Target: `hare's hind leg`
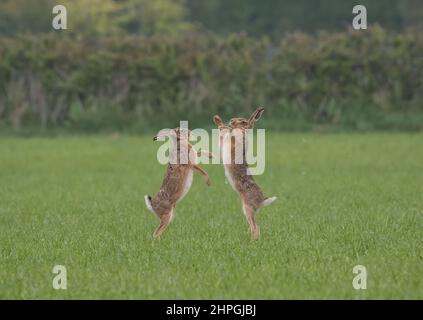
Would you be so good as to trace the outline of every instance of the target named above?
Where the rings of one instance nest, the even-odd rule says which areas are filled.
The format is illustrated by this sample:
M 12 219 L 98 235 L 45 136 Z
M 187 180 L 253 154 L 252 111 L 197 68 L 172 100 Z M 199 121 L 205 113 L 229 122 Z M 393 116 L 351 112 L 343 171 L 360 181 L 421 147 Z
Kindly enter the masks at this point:
M 249 205 L 247 204 L 243 201 L 242 206 L 243 204 L 243 210 L 245 215 L 247 219 L 247 221 L 250 227 L 251 238 L 254 240 L 258 240 L 260 233 L 260 229 L 258 225 L 256 224 L 255 219 L 256 210 Z
M 160 223 L 153 235 L 153 236 L 156 240 L 160 240 L 160 237 L 161 235 L 166 229 L 170 223 L 173 217 L 174 207 L 173 207 L 169 212 L 160 216 Z

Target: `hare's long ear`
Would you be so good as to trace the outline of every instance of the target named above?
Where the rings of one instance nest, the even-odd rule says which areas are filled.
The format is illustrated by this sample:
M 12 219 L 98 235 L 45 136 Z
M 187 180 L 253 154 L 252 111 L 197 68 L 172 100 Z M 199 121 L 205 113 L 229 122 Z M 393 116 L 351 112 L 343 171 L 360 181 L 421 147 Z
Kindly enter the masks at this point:
M 251 127 L 254 123 L 255 122 L 259 120 L 261 116 L 264 111 L 264 108 L 262 107 L 260 108 L 259 108 L 255 111 L 254 111 L 249 120 L 249 124 Z
M 223 121 L 220 116 L 216 115 L 213 118 L 214 123 L 219 127 L 223 125 L 224 125 Z

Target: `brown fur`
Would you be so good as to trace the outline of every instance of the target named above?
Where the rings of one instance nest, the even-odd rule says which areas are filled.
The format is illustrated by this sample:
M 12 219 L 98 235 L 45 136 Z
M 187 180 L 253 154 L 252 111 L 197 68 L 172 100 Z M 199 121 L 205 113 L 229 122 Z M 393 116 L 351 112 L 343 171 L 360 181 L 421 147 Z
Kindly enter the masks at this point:
M 177 136 L 170 139 L 174 139 L 173 143 L 173 147 L 170 153 L 170 159 L 177 159 L 175 164 L 168 164 L 165 176 L 159 191 L 154 197 L 146 196 L 146 204 L 148 207 L 148 200 L 154 212 L 160 218 L 160 223 L 153 235 L 155 239 L 160 239 L 160 236 L 171 222 L 174 215 L 176 203 L 182 199 L 188 191 L 191 185 L 187 186 L 188 179 L 192 179 L 193 169 L 203 175 L 206 184 L 210 185 L 209 177 L 207 173 L 196 165 L 197 156 L 202 153 L 195 151 L 189 141 L 190 132 L 184 136 L 180 128 L 173 129 Z M 190 159 L 186 165 L 182 163 L 181 159 Z M 213 156 L 207 152 L 209 157 Z
M 214 116 L 214 123 L 218 126 L 220 134 L 219 140 L 222 153 L 224 153 L 226 148 L 230 148 L 231 156 L 230 164 L 224 164 L 226 176 L 233 186 L 236 191 L 240 194 L 243 210 L 250 227 L 251 238 L 255 240 L 259 238 L 259 227 L 256 222 L 255 217 L 257 210 L 265 205 L 266 198 L 258 184 L 254 180 L 253 176 L 248 174 L 248 165 L 246 159 L 246 135 L 245 130 L 254 128 L 254 122 L 259 120 L 265 108 L 258 108 L 249 119 L 241 118 L 232 118 L 229 123 L 228 127 L 219 116 Z M 235 148 L 243 148 L 242 163 L 240 164 L 235 163 Z M 241 135 L 237 140 L 236 135 Z M 240 142 L 245 147 L 239 146 Z

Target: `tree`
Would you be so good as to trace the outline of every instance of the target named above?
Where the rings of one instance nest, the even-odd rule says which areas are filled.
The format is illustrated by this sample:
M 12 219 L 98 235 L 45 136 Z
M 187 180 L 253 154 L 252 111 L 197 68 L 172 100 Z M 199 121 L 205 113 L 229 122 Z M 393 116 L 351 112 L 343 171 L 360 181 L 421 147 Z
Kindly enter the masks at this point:
M 189 18 L 193 21 L 198 22 L 211 31 L 225 34 L 235 32 L 244 31 L 253 36 L 261 36 L 266 35 L 276 39 L 280 38 L 284 33 L 299 30 L 310 33 L 317 33 L 322 30 L 344 30 L 352 25 L 352 9 L 358 2 L 353 0 L 310 0 L 210 0 L 206 1 L 188 0 L 187 5 L 190 12 Z M 400 30 L 406 27 L 422 26 L 423 1 L 419 0 L 362 0 L 358 3 L 366 6 L 368 13 L 369 24 L 379 23 L 384 28 L 394 30 Z
M 0 3 L 0 34 L 7 35 L 13 35 L 20 32 L 32 32 L 36 33 L 41 32 L 48 32 L 51 28 L 51 15 L 49 15 L 53 7 L 52 0 L 39 0 L 35 1 L 19 0 L 2 0 Z
M 187 11 L 185 7 L 185 0 L 120 0 L 119 3 L 121 4 L 122 14 L 121 25 L 123 29 L 130 33 L 150 35 L 157 34 L 174 34 L 188 30 L 192 27 L 186 20 Z
M 121 9 L 119 4 L 113 0 L 65 0 L 61 2 L 68 10 L 68 27 L 70 32 L 74 34 L 95 35 L 109 35 L 121 32 L 119 10 Z
M 186 20 L 187 11 L 185 7 L 185 0 L 67 0 L 63 0 L 59 3 L 67 8 L 68 18 L 68 30 L 62 34 L 92 35 L 90 36 L 109 35 L 124 33 L 132 33 L 148 35 L 159 34 L 174 34 L 188 30 L 192 27 Z M 52 10 L 58 2 L 53 0 L 39 0 L 35 1 L 19 0 L 1 0 L 0 5 L 0 34 L 7 35 L 14 35 L 21 32 L 38 33 L 52 32 L 51 22 L 53 17 Z

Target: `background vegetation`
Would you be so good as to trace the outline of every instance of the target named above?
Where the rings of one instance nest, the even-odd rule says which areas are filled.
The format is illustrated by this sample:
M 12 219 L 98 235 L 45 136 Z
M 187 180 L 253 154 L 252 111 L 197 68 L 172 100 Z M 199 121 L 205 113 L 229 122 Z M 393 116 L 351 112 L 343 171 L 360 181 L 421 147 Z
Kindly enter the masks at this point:
M 200 34 L 188 34 L 176 37 L 161 36 L 149 37 L 130 36 L 101 38 L 97 40 L 60 38 L 55 35 L 21 37 L 13 39 L 0 39 L 0 89 L 3 93 L 0 98 L 0 115 L 4 125 L 18 128 L 30 125 L 43 128 L 60 127 L 94 131 L 103 129 L 147 131 L 164 125 L 175 126 L 179 119 L 187 119 L 199 126 L 210 124 L 212 114 L 219 113 L 226 117 L 236 114 L 248 115 L 256 106 L 266 106 L 267 127 L 282 129 L 307 129 L 313 125 L 365 129 L 421 129 L 423 125 L 423 38 L 419 32 L 404 32 L 399 36 L 374 27 L 367 32 L 351 32 L 324 34 L 314 36 L 298 33 L 287 36 L 277 45 L 263 39 L 259 40 L 239 35 L 222 37 Z
M 298 31 L 309 33 L 317 33 L 322 30 L 333 31 L 343 31 L 351 26 L 353 6 L 358 3 L 354 0 L 264 0 L 260 1 L 252 0 L 146 0 L 62 0 L 59 4 L 65 4 L 69 13 L 69 28 L 65 34 L 94 35 L 98 36 L 108 34 L 124 33 L 150 35 L 163 34 L 176 34 L 186 30 L 200 29 L 220 34 L 229 34 L 242 31 L 256 37 L 267 36 L 277 40 L 287 32 Z M 58 3 L 54 0 L 1 0 L 0 5 L 0 35 L 14 35 L 21 32 L 35 34 L 51 32 L 51 8 Z M 421 0 L 361 0 L 360 4 L 365 5 L 368 10 L 368 19 L 371 24 L 378 23 L 389 30 L 400 31 L 410 28 L 419 29 L 423 28 L 423 14 Z
M 53 31 L 51 27 L 53 0 L 23 1 L 5 1 L 0 2 L 0 127 L 21 132 L 57 129 L 71 131 L 120 131 L 141 132 L 176 126 L 181 119 L 190 120 L 196 126 L 211 126 L 211 114 L 219 113 L 226 117 L 241 114 L 247 115 L 258 106 L 266 106 L 266 127 L 281 130 L 421 130 L 423 125 L 423 41 L 421 24 L 422 4 L 412 0 L 367 1 L 370 28 L 365 31 L 350 31 L 353 1 L 253 1 L 92 0 L 63 1 L 68 10 L 68 31 Z
M 421 130 L 423 126 L 423 39 L 421 2 L 412 0 L 364 1 L 368 9 L 369 29 L 364 31 L 350 31 L 354 1 L 288 1 L 213 0 L 209 1 L 133 0 L 66 0 L 62 3 L 68 7 L 68 31 L 53 31 L 51 27 L 53 0 L 16 1 L 4 0 L 0 4 L 0 128 L 14 128 L 16 132 L 58 129 L 73 131 L 154 131 L 164 126 L 174 127 L 182 119 L 187 119 L 195 126 L 211 126 L 211 115 L 219 113 L 226 117 L 241 114 L 247 115 L 258 106 L 266 106 L 266 127 L 281 130 Z

